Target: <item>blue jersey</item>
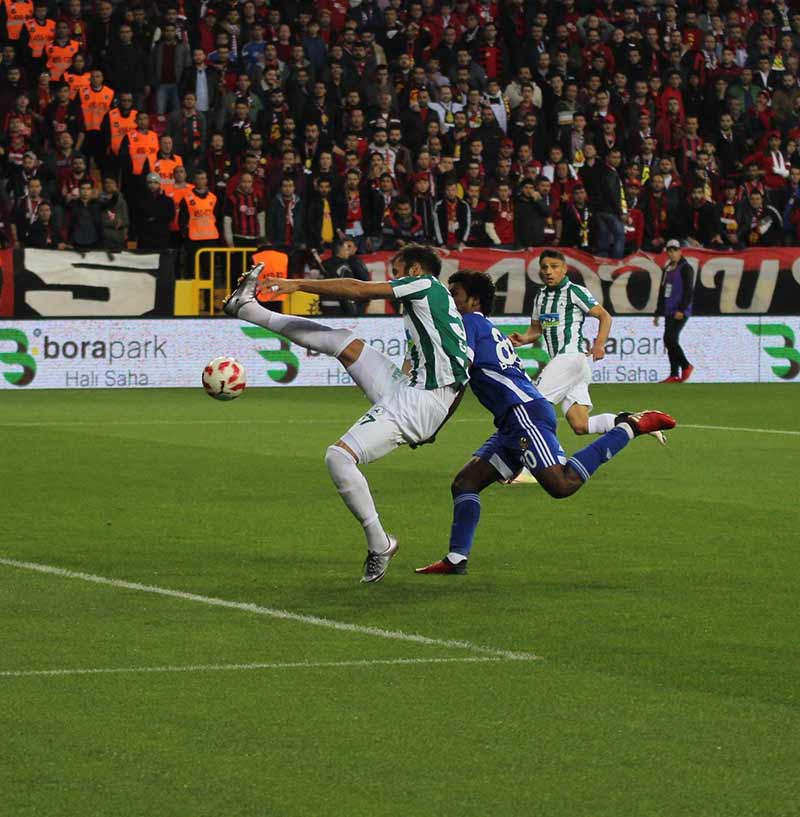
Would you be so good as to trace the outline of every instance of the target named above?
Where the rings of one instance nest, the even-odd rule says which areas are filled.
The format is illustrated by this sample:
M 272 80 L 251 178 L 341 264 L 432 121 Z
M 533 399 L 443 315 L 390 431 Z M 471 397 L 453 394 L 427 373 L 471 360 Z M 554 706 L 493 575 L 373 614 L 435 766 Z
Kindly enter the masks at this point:
M 461 315 L 467 335 L 468 353 L 472 366 L 470 370 L 470 385 L 479 402 L 494 415 L 495 424 L 498 428 L 509 408 L 539 400 L 546 401 L 534 386 L 525 372 L 521 362 L 508 338 L 480 312 Z

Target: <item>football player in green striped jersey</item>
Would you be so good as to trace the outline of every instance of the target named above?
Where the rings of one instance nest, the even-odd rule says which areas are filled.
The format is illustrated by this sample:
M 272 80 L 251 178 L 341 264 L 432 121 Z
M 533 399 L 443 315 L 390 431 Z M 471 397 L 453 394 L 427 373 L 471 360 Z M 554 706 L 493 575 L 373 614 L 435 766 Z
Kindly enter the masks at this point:
M 535 298 L 530 327 L 523 333 L 513 332 L 509 337 L 513 346 L 518 347 L 543 339 L 551 359 L 536 382 L 537 390 L 554 405 L 560 405 L 564 416 L 576 434 L 603 434 L 614 428 L 618 414 L 610 413 L 591 415 L 592 403 L 589 393 L 591 374 L 589 360 L 603 360 L 613 318 L 587 289 L 571 281 L 567 276 L 567 267 L 564 255 L 557 250 L 545 250 L 539 255 L 540 272 L 544 285 Z M 597 319 L 599 323 L 597 334 L 587 353 L 583 327 L 587 316 Z M 659 431 L 653 434 L 663 445 L 666 441 L 663 434 Z
M 259 281 L 262 264 L 252 269 L 225 301 L 225 313 L 277 332 L 298 345 L 337 358 L 373 406 L 326 451 L 326 466 L 343 500 L 364 529 L 368 548 L 362 582 L 381 581 L 397 548 L 397 540 L 384 531 L 365 477 L 358 467 L 381 458 L 399 446 L 431 442 L 457 406 L 469 377 L 468 347 L 463 322 L 448 289 L 438 280 L 442 262 L 434 250 L 409 244 L 392 259 L 393 281 L 369 282 L 349 278 L 318 280 L 292 279 L 267 277 Z M 260 288 L 282 293 L 301 291 L 324 296 L 357 300 L 393 299 L 402 306 L 408 345 L 407 357 L 402 370 L 389 358 L 363 340 L 351 329 L 337 329 L 306 318 L 272 312 L 259 305 L 255 295 Z

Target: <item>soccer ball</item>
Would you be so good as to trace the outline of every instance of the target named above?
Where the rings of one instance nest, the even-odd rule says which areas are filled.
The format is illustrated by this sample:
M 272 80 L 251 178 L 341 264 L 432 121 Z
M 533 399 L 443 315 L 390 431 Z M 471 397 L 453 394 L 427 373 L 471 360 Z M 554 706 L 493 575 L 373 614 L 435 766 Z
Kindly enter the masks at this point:
M 219 400 L 231 400 L 241 395 L 246 385 L 246 376 L 244 366 L 232 357 L 222 357 L 212 359 L 203 370 L 202 379 L 203 386 L 209 396 Z

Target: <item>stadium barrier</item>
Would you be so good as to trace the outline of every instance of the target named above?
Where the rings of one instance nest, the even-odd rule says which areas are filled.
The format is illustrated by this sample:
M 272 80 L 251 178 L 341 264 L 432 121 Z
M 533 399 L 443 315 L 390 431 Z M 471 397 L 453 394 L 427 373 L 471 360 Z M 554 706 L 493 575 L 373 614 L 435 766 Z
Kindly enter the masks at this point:
M 222 315 L 222 301 L 229 294 L 237 278 L 254 263 L 264 261 L 271 274 L 285 278 L 288 272 L 285 254 L 269 250 L 260 250 L 256 246 L 231 248 L 225 247 L 201 248 L 195 253 L 193 280 L 177 281 L 175 289 L 175 316 L 203 316 L 214 317 Z M 304 293 L 295 293 L 291 295 L 263 295 L 258 298 L 263 302 L 284 302 L 282 311 L 293 314 L 319 314 L 318 298 Z
M 199 251 L 192 279 L 175 282 L 178 251 L 108 253 L 103 251 L 79 252 L 25 249 L 0 251 L 0 313 L 17 317 L 78 317 L 93 318 L 220 315 L 221 301 L 237 273 L 252 260 L 254 248 L 205 248 Z M 684 253 L 695 270 L 694 315 L 800 315 L 800 248 L 767 248 L 728 253 L 685 248 Z M 648 315 L 654 311 L 665 258 L 641 253 L 615 261 L 564 248 L 572 280 L 585 285 L 613 315 Z M 488 272 L 497 284 L 496 315 L 529 315 L 535 295 L 541 287 L 537 253 L 471 249 L 444 257 L 441 276 L 444 281 L 457 269 L 467 267 Z M 389 252 L 362 256 L 373 281 L 383 281 L 391 277 Z M 316 297 L 299 293 L 292 295 L 283 308 L 296 314 L 317 314 Z M 391 315 L 391 305 L 380 299 L 369 303 L 367 315 Z M 211 278 L 213 268 L 219 270 L 218 282 Z
M 184 319 L 28 320 L 0 319 L 0 389 L 160 387 L 195 387 L 200 395 L 201 372 L 208 360 L 221 355 L 234 355 L 246 368 L 249 387 L 264 387 L 352 385 L 352 381 L 336 360 L 304 350 L 271 331 L 237 320 Z M 681 341 L 696 368 L 691 382 L 769 382 L 800 383 L 800 352 L 795 345 L 800 332 L 800 317 L 774 318 L 768 316 L 693 317 L 682 332 Z M 594 383 L 654 383 L 666 377 L 669 371 L 662 338 L 663 327 L 654 327 L 651 317 L 618 316 L 614 321 L 604 360 L 592 364 Z M 399 364 L 405 355 L 406 343 L 402 318 L 319 319 L 323 324 L 338 328 L 354 327 L 360 335 Z M 522 347 L 519 354 L 530 375 L 535 378 L 549 357 L 543 348 Z M 505 333 L 524 330 L 529 323 L 526 317 L 499 317 L 495 320 Z

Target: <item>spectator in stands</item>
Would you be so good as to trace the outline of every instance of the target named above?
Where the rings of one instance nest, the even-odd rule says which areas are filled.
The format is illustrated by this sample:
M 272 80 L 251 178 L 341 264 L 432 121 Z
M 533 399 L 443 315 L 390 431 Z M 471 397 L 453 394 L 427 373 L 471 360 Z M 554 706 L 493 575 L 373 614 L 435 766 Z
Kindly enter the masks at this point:
M 54 209 L 50 202 L 44 200 L 40 205 L 35 219 L 28 229 L 25 238 L 26 246 L 38 249 L 67 249 L 67 244 L 63 241 L 61 226 L 57 221 Z
M 263 244 L 266 233 L 266 216 L 263 199 L 254 190 L 254 175 L 249 172 L 243 172 L 234 191 L 226 197 L 223 222 L 223 233 L 227 247 L 251 247 Z
M 99 206 L 94 197 L 94 189 L 92 181 L 85 180 L 80 183 L 78 198 L 70 202 L 67 208 L 67 231 L 68 243 L 75 249 L 79 251 L 86 251 L 99 247 L 103 236 L 102 220 Z
M 108 75 L 108 84 L 117 92 L 125 91 L 132 94 L 134 105 L 138 111 L 142 109 L 144 101 L 150 90 L 149 82 L 148 56 L 141 46 L 135 41 L 133 28 L 129 23 L 123 23 L 119 28 L 117 34 L 117 40 L 104 61 Z M 148 49 L 151 43 L 147 43 Z
M 110 252 L 120 252 L 125 249 L 127 240 L 129 225 L 129 214 L 127 204 L 119 190 L 116 178 L 112 176 L 108 176 L 103 179 L 103 190 L 98 199 L 102 228 L 101 247 Z
M 17 197 L 15 210 L 11 227 L 14 246 L 20 248 L 27 240 L 29 231 L 38 216 L 39 207 L 44 203 L 42 181 L 38 178 L 32 178 L 26 186 L 28 190 L 21 197 Z
M 411 201 L 404 195 L 394 200 L 388 213 L 384 215 L 382 230 L 382 249 L 391 250 L 401 249 L 408 244 L 418 244 L 424 242 L 424 230 L 421 217 L 413 212 Z
M 166 22 L 161 30 L 161 37 L 151 52 L 149 66 L 150 86 L 156 89 L 155 103 L 156 113 L 160 115 L 169 114 L 180 106 L 178 83 L 184 71 L 191 64 L 191 57 L 188 46 L 178 40 L 176 23 Z
M 294 179 L 286 177 L 281 183 L 280 191 L 273 199 L 268 210 L 267 231 L 267 240 L 271 246 L 287 251 L 303 248 L 305 241 L 304 207 L 300 198 L 296 193 Z
M 197 109 L 197 100 L 194 92 L 186 92 L 182 98 L 182 106 L 169 114 L 167 125 L 167 131 L 172 138 L 174 147 L 177 153 L 181 155 L 187 168 L 193 169 L 206 150 L 207 144 L 207 120 L 205 115 Z
M 331 257 L 324 261 L 320 267 L 323 278 L 354 278 L 358 280 L 367 281 L 371 278 L 364 264 L 356 256 L 357 251 L 356 242 L 349 238 L 336 239 Z M 320 312 L 327 316 L 344 315 L 352 316 L 365 313 L 366 302 L 356 302 L 349 299 L 329 299 L 320 298 Z
M 590 188 L 593 197 L 591 204 L 595 215 L 597 227 L 597 249 L 600 254 L 615 258 L 623 258 L 625 238 L 625 231 L 623 219 L 627 213 L 623 184 L 618 171 L 621 163 L 621 151 L 615 147 L 608 154 L 604 163 L 599 164 L 597 175 Z
M 445 185 L 443 199 L 437 202 L 434 207 L 434 225 L 435 237 L 437 245 L 453 249 L 461 250 L 465 247 L 470 234 L 471 214 L 469 205 L 458 197 L 458 183 L 453 179 L 449 179 Z
M 319 251 L 327 250 L 338 240 L 343 236 L 346 223 L 344 203 L 340 197 L 334 194 L 332 178 L 326 176 L 320 176 L 316 183 L 316 194 L 312 195 L 308 203 L 306 219 L 307 230 L 306 235 L 309 247 Z
M 162 189 L 160 176 L 154 172 L 147 174 L 145 186 L 135 203 L 135 214 L 134 223 L 138 249 L 157 250 L 166 249 L 171 244 L 170 226 L 175 217 L 175 207 L 174 200 L 166 195 Z

